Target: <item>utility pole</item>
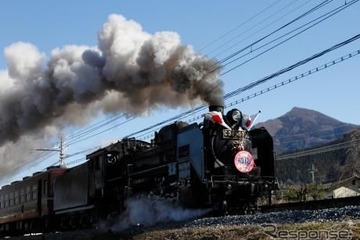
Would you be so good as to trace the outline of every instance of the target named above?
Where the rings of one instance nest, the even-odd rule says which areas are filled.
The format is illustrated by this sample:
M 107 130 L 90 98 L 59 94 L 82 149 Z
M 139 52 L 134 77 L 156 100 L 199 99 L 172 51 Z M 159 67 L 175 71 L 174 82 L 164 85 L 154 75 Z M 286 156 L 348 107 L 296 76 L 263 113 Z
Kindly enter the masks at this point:
M 63 139 L 61 136 L 60 142 L 59 157 L 60 166 L 63 167 L 61 166 L 65 166 L 64 159 L 63 144 Z
M 60 144 L 59 149 L 36 149 L 36 151 L 46 151 L 59 152 L 59 161 L 60 167 L 65 167 L 64 156 L 64 146 L 63 139 L 61 136 L 60 140 Z
M 312 183 L 315 183 L 315 174 L 317 171 L 317 169 L 315 167 L 313 163 L 312 164 L 311 169 L 309 171 L 310 175 L 311 173 L 312 179 Z

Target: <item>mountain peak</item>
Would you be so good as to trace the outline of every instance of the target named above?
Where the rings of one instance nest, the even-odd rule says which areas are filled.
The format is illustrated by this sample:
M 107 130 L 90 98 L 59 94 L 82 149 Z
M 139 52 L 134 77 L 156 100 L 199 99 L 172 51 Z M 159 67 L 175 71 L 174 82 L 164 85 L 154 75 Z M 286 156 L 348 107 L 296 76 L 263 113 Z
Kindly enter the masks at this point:
M 258 124 L 267 128 L 269 132 L 273 137 L 274 141 L 275 149 L 278 153 L 300 150 L 325 144 L 340 138 L 346 133 L 358 126 L 352 124 L 344 123 L 340 121 L 316 111 L 298 107 L 294 107 L 288 112 L 278 118 L 266 121 L 266 122 Z
M 340 121 L 326 115 L 314 110 L 297 107 L 294 107 L 287 113 L 280 117 L 280 118 L 287 119 L 293 121 L 297 121 L 309 123 L 330 125 L 340 125 L 344 124 L 344 123 Z

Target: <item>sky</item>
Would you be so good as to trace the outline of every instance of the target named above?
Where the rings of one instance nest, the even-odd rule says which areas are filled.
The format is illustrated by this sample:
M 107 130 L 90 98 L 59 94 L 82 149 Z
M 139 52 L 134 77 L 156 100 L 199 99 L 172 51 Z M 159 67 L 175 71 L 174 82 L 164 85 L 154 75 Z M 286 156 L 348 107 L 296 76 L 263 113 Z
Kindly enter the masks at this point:
M 203 76 L 200 71 L 192 74 L 213 86 L 226 94 L 249 85 L 360 34 L 360 3 L 354 0 L 312 1 L 301 0 L 217 1 L 119 1 L 51 1 L 37 0 L 32 1 L 6 0 L 0 3 L 0 47 L 2 51 L 0 58 L 0 104 L 1 118 L 0 155 L 2 163 L 0 170 L 0 184 L 6 184 L 57 162 L 60 136 L 65 140 L 65 155 L 74 155 L 65 159 L 71 165 L 84 161 L 86 153 L 129 135 L 148 140 L 157 128 L 137 134 L 131 134 L 193 109 L 183 120 L 191 122 L 201 121 L 201 114 L 208 110 L 195 111 L 196 107 L 209 104 L 219 92 L 212 91 L 210 96 L 204 96 L 200 89 L 183 90 L 186 82 L 175 81 L 177 93 L 172 92 L 168 85 L 159 88 L 162 74 L 172 68 L 180 69 L 177 76 L 187 75 L 194 65 L 207 69 L 216 66 L 217 71 Z M 236 107 L 245 113 L 251 114 L 262 111 L 257 121 L 261 122 L 281 116 L 295 107 L 300 107 L 315 110 L 343 122 L 360 125 L 358 91 L 360 86 L 359 77 L 359 56 L 345 57 L 360 49 L 359 40 L 355 40 L 302 65 L 225 100 L 226 111 Z M 154 67 L 154 71 L 125 83 L 118 82 L 118 76 L 127 71 L 130 76 L 135 67 L 128 63 L 136 60 L 145 72 Z M 43 89 L 52 84 L 62 89 L 59 99 Z M 274 86 L 297 76 L 298 80 L 268 92 Z M 178 63 L 171 65 L 167 59 L 170 51 Z M 245 101 L 240 100 L 263 90 L 263 94 Z M 112 84 L 105 84 L 97 74 L 107 79 Z M 322 69 L 327 62 L 329 67 L 318 72 L 313 69 Z M 156 85 L 149 94 L 146 87 Z M 150 75 L 155 76 L 153 81 L 146 79 Z M 120 90 L 121 95 L 109 94 Z M 304 15 L 310 8 L 315 10 Z M 47 80 L 51 73 L 51 84 Z M 341 57 L 346 60 L 337 63 Z M 144 43 L 146 49 L 140 50 Z M 57 108 L 52 108 L 55 101 Z M 311 27 L 317 21 L 322 21 Z M 307 76 L 310 69 L 312 74 Z

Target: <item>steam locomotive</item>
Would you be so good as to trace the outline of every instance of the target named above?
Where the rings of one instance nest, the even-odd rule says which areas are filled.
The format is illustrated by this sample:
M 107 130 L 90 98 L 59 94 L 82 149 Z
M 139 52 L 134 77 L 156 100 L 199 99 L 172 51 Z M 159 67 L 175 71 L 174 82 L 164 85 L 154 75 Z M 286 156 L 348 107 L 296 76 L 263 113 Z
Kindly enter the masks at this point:
M 172 200 L 186 208 L 210 207 L 218 212 L 227 213 L 234 211 L 247 211 L 255 208 L 258 197 L 267 196 L 271 199 L 271 191 L 276 188 L 276 179 L 274 173 L 274 158 L 272 138 L 265 128 L 249 129 L 251 121 L 236 108 L 224 114 L 222 106 L 211 106 L 203 122 L 190 124 L 179 121 L 159 129 L 151 143 L 128 137 L 86 156 L 87 162 L 72 168 L 53 167 L 1 188 L 0 193 L 0 235 L 6 235 L 48 230 L 60 230 L 92 226 L 98 223 L 100 219 L 108 219 L 125 211 L 125 201 L 130 198 L 142 195 L 153 195 Z

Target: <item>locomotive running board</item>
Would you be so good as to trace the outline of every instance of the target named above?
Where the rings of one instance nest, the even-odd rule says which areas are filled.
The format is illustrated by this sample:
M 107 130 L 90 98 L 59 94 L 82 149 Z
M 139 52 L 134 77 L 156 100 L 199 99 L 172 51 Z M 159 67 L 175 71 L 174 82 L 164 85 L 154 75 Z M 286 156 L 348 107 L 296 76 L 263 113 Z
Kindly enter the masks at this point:
M 90 206 L 77 207 L 63 210 L 55 211 L 55 213 L 56 215 L 65 213 L 78 211 L 82 211 L 94 208 L 94 205 L 88 205 Z

